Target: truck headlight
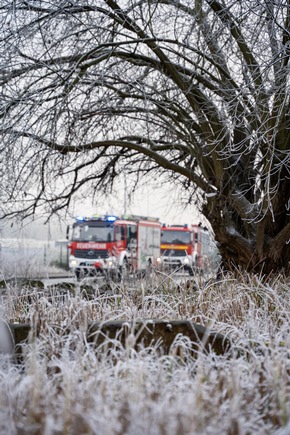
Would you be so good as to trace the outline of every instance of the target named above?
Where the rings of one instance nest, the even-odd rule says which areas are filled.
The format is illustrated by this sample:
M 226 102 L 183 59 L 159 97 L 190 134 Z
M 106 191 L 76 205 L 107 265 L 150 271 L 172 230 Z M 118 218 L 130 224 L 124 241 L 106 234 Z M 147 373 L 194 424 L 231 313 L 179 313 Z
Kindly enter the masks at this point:
M 189 259 L 188 258 L 184 258 L 183 263 L 187 265 L 188 263 L 189 265 Z
M 76 267 L 77 265 L 77 261 L 75 260 L 70 260 L 70 266 L 72 267 Z

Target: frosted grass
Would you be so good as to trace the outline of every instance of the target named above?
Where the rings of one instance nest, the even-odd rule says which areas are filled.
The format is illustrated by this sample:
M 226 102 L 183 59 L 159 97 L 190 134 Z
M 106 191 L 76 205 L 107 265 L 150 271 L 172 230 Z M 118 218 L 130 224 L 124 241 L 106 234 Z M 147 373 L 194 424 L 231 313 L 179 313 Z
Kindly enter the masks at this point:
M 24 365 L 14 365 L 7 356 L 2 356 L 0 364 L 0 432 L 4 434 L 130 434 L 168 435 L 197 434 L 286 434 L 290 410 L 289 310 L 290 306 L 289 282 L 282 278 L 265 281 L 256 276 L 225 276 L 218 282 L 213 281 L 202 282 L 199 278 L 191 284 L 159 281 L 149 288 L 142 286 L 137 290 L 130 290 L 123 286 L 111 295 L 98 294 L 91 300 L 82 299 L 80 293 L 63 295 L 24 290 L 19 296 L 10 291 L 3 310 L 7 321 L 31 322 L 39 327 L 40 336 L 24 347 Z M 173 346 L 169 355 L 162 355 L 157 344 L 137 352 L 129 341 L 124 345 L 113 339 L 110 349 L 104 344 L 95 349 L 87 342 L 85 333 L 88 322 L 93 320 L 104 321 L 114 319 L 188 319 L 206 326 L 231 338 L 237 350 L 230 355 L 218 356 L 213 353 L 199 353 L 195 360 L 190 353 L 188 339 L 179 337 L 179 345 L 183 346 L 182 357 L 177 357 Z M 70 334 L 64 333 L 69 326 Z

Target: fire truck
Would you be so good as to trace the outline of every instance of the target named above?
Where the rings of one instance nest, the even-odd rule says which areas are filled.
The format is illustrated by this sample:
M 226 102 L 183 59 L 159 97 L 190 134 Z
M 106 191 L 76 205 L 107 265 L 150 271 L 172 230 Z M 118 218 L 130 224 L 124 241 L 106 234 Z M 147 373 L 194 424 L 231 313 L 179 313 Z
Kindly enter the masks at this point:
M 197 272 L 202 274 L 206 269 L 208 265 L 208 258 L 210 251 L 210 239 L 208 230 L 200 224 L 196 224 L 189 226 L 187 224 L 183 225 L 175 225 L 167 226 L 166 224 L 162 224 L 161 231 L 161 251 L 160 264 L 163 269 L 186 270 L 191 275 Z
M 158 218 L 152 218 L 141 216 L 125 216 L 119 217 L 111 215 L 98 216 L 97 215 L 90 217 L 77 217 L 72 226 L 71 240 L 68 245 L 70 251 L 69 260 L 69 267 L 75 274 L 77 278 L 90 275 L 95 275 L 99 272 L 107 275 L 111 275 L 115 274 L 121 278 L 125 273 L 146 271 L 148 267 L 156 265 L 160 255 L 160 223 Z M 70 229 L 68 227 L 67 238 L 69 238 Z

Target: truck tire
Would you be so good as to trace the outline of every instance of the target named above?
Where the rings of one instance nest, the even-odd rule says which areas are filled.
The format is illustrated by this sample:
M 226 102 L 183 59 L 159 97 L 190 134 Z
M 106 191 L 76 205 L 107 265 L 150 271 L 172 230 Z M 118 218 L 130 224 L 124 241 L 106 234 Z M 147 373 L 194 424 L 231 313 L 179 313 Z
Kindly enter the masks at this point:
M 123 263 L 120 267 L 119 265 L 118 275 L 119 281 L 123 280 L 127 278 L 129 274 L 129 266 L 127 258 L 124 258 Z
M 192 263 L 194 264 L 190 265 L 188 269 L 189 273 L 190 276 L 194 276 L 197 271 L 197 268 L 196 263 Z

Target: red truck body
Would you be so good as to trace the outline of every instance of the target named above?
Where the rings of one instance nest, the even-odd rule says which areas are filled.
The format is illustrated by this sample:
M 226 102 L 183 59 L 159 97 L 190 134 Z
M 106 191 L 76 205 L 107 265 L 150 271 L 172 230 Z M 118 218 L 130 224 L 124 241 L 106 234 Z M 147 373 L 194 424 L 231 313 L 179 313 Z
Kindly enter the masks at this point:
M 161 230 L 161 264 L 164 268 L 171 269 L 185 269 L 191 276 L 195 272 L 204 272 L 207 265 L 210 248 L 210 240 L 208 230 L 200 225 L 175 225 L 167 226 L 163 223 Z
M 121 274 L 124 269 L 131 272 L 143 271 L 147 269 L 149 264 L 157 264 L 157 260 L 160 256 L 160 224 L 158 219 L 139 216 L 118 217 L 106 215 L 107 216 L 96 216 L 85 218 L 83 217 L 77 218 L 72 227 L 72 234 L 69 246 L 70 251 L 69 262 L 70 269 L 79 277 L 82 275 L 93 275 L 99 272 L 106 273 L 112 271 L 116 271 Z

